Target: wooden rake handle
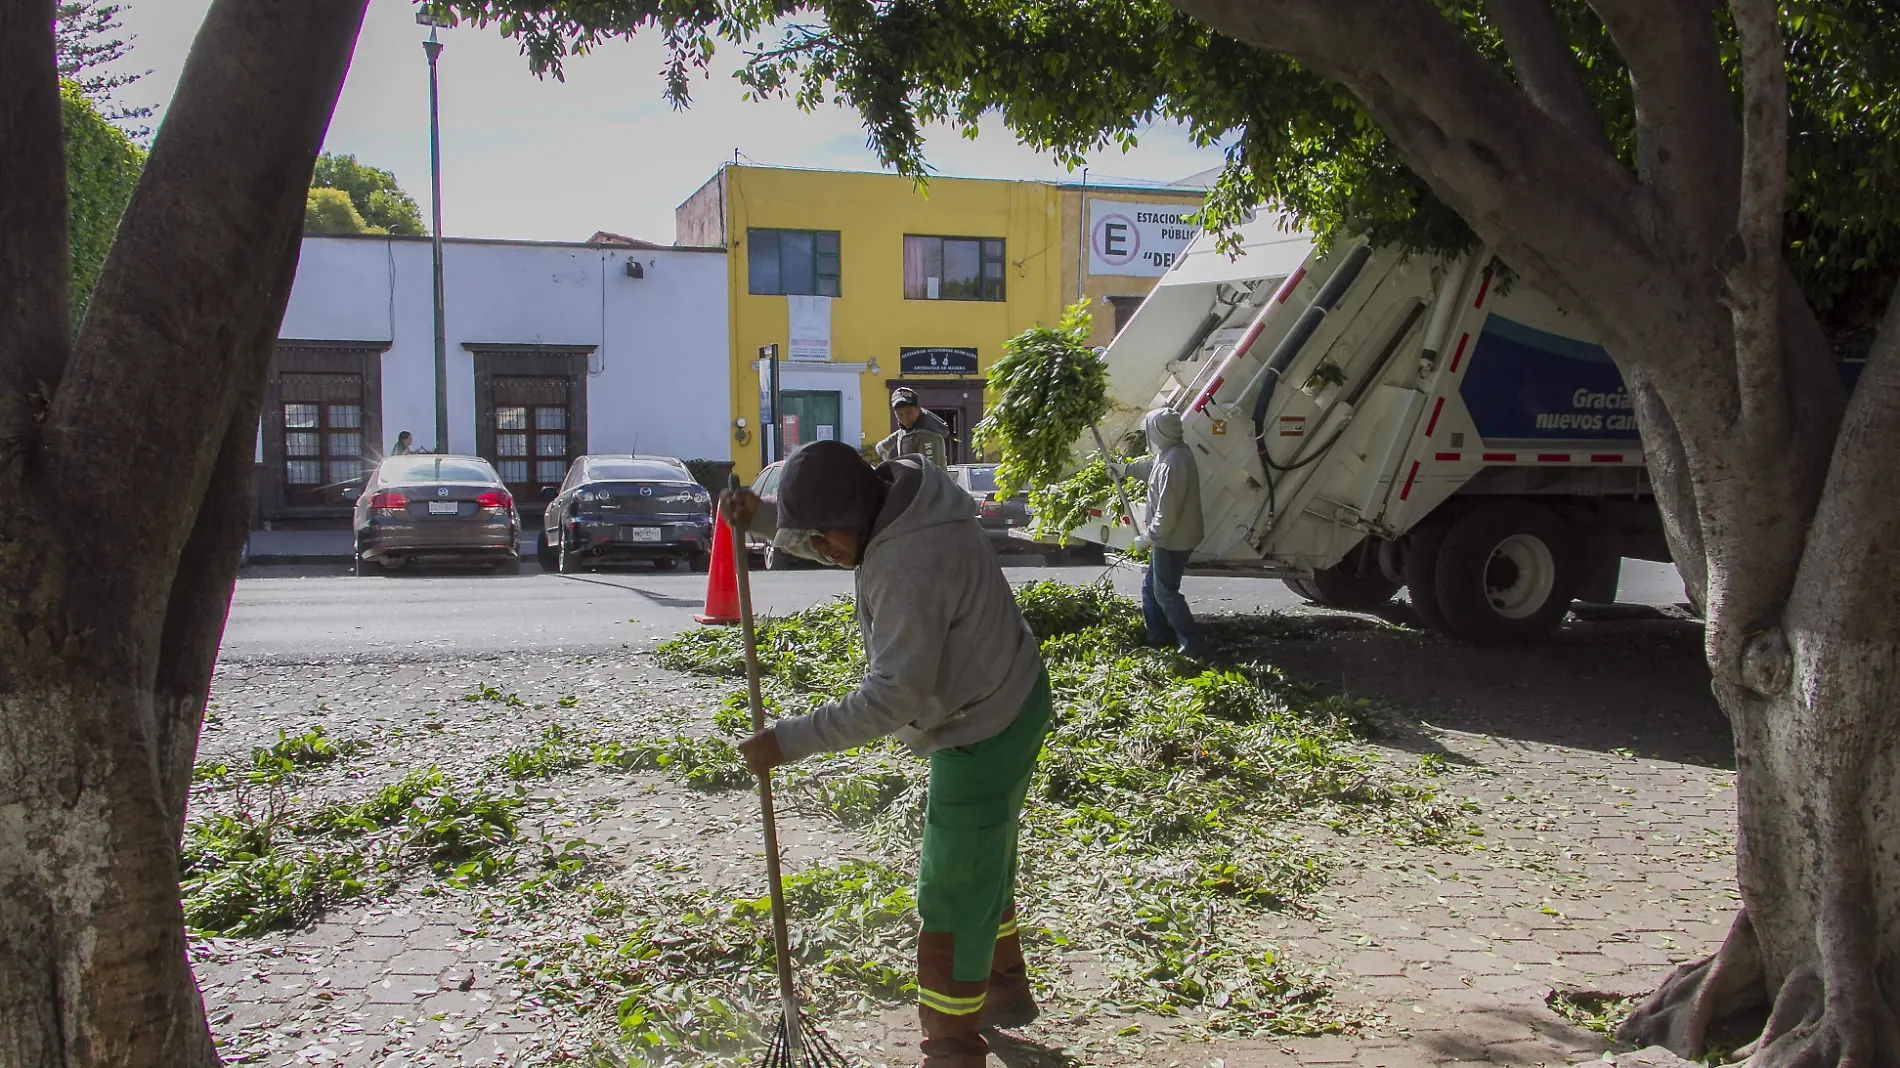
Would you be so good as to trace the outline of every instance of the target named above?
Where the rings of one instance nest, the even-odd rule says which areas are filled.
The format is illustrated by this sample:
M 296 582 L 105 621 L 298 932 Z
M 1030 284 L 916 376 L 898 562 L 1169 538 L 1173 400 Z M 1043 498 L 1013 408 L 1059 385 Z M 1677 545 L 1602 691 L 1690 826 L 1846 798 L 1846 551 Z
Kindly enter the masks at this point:
M 800 1014 L 797 1003 L 789 945 L 787 913 L 783 889 L 771 776 L 769 770 L 758 777 L 778 981 L 787 1034 L 794 1046 L 798 1044 Z M 760 671 L 749 581 L 749 563 L 743 526 L 728 523 L 734 543 L 734 568 L 746 664 L 747 685 L 754 732 L 764 731 L 766 725 L 760 685 Z M 739 488 L 735 476 L 730 488 Z

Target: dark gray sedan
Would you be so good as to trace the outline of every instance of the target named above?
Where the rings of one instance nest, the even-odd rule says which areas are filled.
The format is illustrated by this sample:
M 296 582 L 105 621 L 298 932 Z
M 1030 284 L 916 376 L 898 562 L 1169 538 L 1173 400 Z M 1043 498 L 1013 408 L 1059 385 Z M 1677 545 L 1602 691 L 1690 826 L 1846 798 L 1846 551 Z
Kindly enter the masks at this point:
M 568 574 L 609 562 L 652 561 L 656 566 L 674 568 L 684 564 L 703 571 L 709 560 L 713 526 L 713 497 L 694 480 L 682 461 L 670 457 L 635 455 L 590 455 L 575 459 L 562 485 L 547 505 L 539 557 L 542 568 Z
M 1010 538 L 1010 530 L 1030 525 L 1027 493 L 1023 492 L 1004 500 L 993 499 L 997 488 L 995 478 L 996 464 L 962 464 L 949 466 L 945 469 L 961 487 L 972 496 L 979 522 L 999 550 L 1027 548 L 1029 544 Z
M 431 562 L 481 562 L 506 572 L 518 569 L 520 523 L 513 498 L 489 462 L 479 457 L 444 455 L 407 455 L 385 458 L 368 478 L 354 505 L 355 569 L 359 576 L 376 567 L 390 569 Z

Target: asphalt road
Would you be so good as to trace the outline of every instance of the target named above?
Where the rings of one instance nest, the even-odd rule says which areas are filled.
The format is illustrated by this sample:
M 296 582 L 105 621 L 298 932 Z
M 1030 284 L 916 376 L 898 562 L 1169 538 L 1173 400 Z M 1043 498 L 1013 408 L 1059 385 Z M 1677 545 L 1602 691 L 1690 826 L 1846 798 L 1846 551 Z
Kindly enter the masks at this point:
M 222 649 L 225 659 L 307 662 L 355 658 L 378 660 L 435 660 L 517 653 L 597 654 L 644 646 L 691 626 L 704 601 L 705 575 L 632 569 L 575 576 L 545 574 L 530 567 L 518 576 L 454 573 L 426 573 L 356 578 L 336 568 L 251 568 L 237 582 Z M 1303 603 L 1275 579 L 1190 577 L 1183 588 L 1196 607 L 1215 612 L 1252 612 L 1301 607 Z M 829 569 L 753 574 L 755 607 L 766 614 L 794 611 L 851 591 L 849 574 Z M 1673 567 L 1626 560 L 1620 598 L 1633 604 L 1676 605 L 1685 599 Z M 1050 578 L 1089 583 L 1102 573 L 1101 567 L 1040 566 L 1031 556 L 1007 570 L 1013 582 Z M 1138 597 L 1140 571 L 1124 566 L 1111 571 L 1113 583 L 1124 592 Z

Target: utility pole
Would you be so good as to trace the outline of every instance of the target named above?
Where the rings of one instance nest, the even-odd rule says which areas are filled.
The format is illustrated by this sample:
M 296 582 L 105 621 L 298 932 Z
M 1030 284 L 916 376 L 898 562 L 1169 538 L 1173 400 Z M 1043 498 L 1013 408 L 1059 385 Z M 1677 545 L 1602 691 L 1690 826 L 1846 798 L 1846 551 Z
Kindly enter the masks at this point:
M 423 43 L 429 67 L 431 167 L 433 230 L 433 312 L 436 444 L 434 451 L 438 454 L 448 453 L 449 427 L 446 352 L 442 220 L 441 166 L 437 61 L 443 48 L 436 31 L 447 21 L 433 9 L 427 9 L 416 14 L 417 24 L 430 27 L 429 39 Z

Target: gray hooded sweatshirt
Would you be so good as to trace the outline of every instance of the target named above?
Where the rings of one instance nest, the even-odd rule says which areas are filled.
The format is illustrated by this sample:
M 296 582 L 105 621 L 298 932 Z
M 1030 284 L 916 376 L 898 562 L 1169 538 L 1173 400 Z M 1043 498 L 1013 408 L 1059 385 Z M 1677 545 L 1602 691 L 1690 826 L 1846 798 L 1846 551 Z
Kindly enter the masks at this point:
M 909 455 L 923 456 L 940 467 L 947 465 L 950 428 L 940 417 L 927 410 L 920 410 L 918 417 L 910 428 L 900 428 L 876 444 L 876 452 L 886 461 Z
M 857 617 L 867 653 L 866 677 L 857 691 L 806 716 L 779 720 L 776 735 L 786 760 L 855 747 L 893 733 L 920 755 L 993 737 L 1012 723 L 1038 680 L 1041 668 L 1038 642 L 1023 617 L 987 537 L 975 517 L 973 500 L 943 469 L 913 457 L 890 462 L 878 469 L 893 480 L 855 573 Z
M 1185 442 L 1180 417 L 1172 410 L 1161 408 L 1149 412 L 1142 424 L 1154 459 L 1135 466 L 1137 474 L 1145 466 L 1148 481 L 1147 504 L 1147 534 L 1154 545 L 1173 551 L 1190 552 L 1198 548 L 1204 537 L 1204 526 L 1198 470 L 1192 447 Z

